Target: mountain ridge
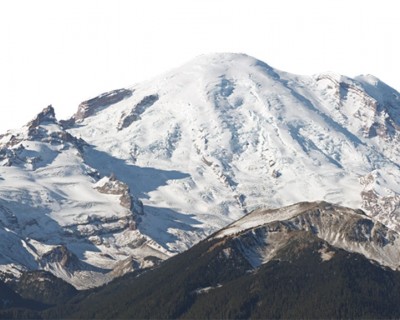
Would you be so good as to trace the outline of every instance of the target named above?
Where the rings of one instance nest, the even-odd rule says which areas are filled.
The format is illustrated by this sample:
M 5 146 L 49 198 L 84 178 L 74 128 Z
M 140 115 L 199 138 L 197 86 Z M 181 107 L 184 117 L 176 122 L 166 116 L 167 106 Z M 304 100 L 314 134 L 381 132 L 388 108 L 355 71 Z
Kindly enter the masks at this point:
M 280 211 L 272 223 L 264 213 L 262 220 L 258 211 L 245 217 L 254 224 L 246 230 L 222 235 L 218 232 L 195 245 L 187 251 L 173 257 L 159 266 L 140 275 L 128 274 L 122 278 L 72 301 L 65 306 L 60 306 L 43 312 L 44 318 L 161 318 L 203 319 L 208 318 L 291 318 L 328 317 L 377 318 L 396 317 L 400 311 L 396 302 L 400 280 L 400 274 L 366 258 L 363 254 L 347 251 L 330 244 L 311 228 L 305 229 L 294 228 L 290 221 L 294 217 L 307 217 L 315 214 L 317 210 L 326 210 L 325 214 L 345 219 L 346 229 L 339 228 L 338 237 L 352 235 L 354 241 L 372 243 L 373 239 L 364 239 L 357 223 L 350 223 L 354 218 L 372 220 L 359 211 L 320 202 L 316 203 L 302 203 L 277 210 L 287 211 L 291 218 L 284 217 Z M 270 250 L 271 245 L 275 249 L 270 258 L 255 265 L 255 256 L 265 250 Z M 259 228 L 268 227 L 269 235 Z M 397 246 L 388 242 L 387 246 Z M 279 243 L 277 235 L 283 243 Z M 266 241 L 262 239 L 267 234 Z

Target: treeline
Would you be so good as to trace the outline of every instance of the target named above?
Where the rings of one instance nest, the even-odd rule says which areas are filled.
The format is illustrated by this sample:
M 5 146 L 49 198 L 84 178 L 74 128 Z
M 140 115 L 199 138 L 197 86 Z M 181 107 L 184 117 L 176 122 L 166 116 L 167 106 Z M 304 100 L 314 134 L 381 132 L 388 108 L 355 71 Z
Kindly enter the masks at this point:
M 30 316 L 47 318 L 100 319 L 109 318 L 134 319 L 268 319 L 333 318 L 337 319 L 350 318 L 400 318 L 400 273 L 377 265 L 360 255 L 333 248 L 312 236 L 305 239 L 303 233 L 302 238 L 294 238 L 278 255 L 276 259 L 254 270 L 231 240 L 224 242 L 217 240 L 209 242 L 205 241 L 182 254 L 168 260 L 155 269 L 141 274 L 129 274 L 103 287 L 76 295 L 68 302 L 37 313 L 24 313 L 20 310 L 7 310 L 2 313 L 10 318 L 25 318 Z M 320 248 L 327 247 L 335 254 L 329 261 L 321 261 Z

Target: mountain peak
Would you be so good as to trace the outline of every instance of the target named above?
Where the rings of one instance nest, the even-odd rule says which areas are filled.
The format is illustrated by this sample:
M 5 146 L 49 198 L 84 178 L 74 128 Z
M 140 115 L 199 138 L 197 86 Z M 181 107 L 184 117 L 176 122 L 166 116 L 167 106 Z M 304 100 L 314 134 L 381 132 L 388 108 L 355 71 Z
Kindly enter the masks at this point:
M 31 121 L 28 124 L 29 127 L 36 127 L 46 122 L 55 123 L 57 122 L 57 120 L 55 116 L 55 111 L 51 104 L 49 106 L 45 108 Z
M 191 60 L 180 68 L 177 70 L 185 70 L 192 67 L 198 70 L 202 70 L 208 73 L 214 71 L 217 69 L 221 71 L 230 72 L 233 70 L 239 71 L 246 72 L 252 67 L 257 66 L 261 66 L 267 69 L 272 69 L 269 65 L 256 58 L 243 53 L 215 52 L 217 53 L 209 53 L 200 55 Z
M 250 59 L 257 60 L 257 59 L 248 55 L 243 53 L 223 52 L 212 52 L 214 53 L 210 53 L 202 54 L 193 59 L 194 61 L 201 60 L 206 60 L 210 61 L 214 60 L 223 61 L 228 61 L 246 59 Z

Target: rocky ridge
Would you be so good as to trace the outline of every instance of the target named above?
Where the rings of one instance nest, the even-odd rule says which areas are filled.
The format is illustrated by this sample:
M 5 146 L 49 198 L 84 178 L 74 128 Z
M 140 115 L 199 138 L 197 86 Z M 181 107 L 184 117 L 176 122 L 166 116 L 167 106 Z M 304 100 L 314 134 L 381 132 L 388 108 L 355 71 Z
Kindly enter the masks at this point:
M 323 202 L 315 203 L 301 203 L 275 210 L 257 210 L 216 233 L 210 240 L 219 239 L 224 242 L 229 238 L 250 263 L 255 268 L 276 258 L 276 254 L 290 242 L 292 237 L 303 231 L 324 241 L 331 246 L 350 252 L 363 255 L 368 259 L 373 260 L 380 264 L 396 270 L 400 269 L 400 251 L 399 247 L 400 237 L 399 233 L 386 227 L 381 223 L 369 217 L 362 210 L 355 210 Z M 328 259 L 332 257 L 329 251 L 321 248 L 321 260 Z
M 0 270 L 3 280 L 18 277 L 30 270 L 40 269 L 49 271 L 80 289 L 103 284 L 117 275 L 122 275 L 121 271 L 113 272 L 114 267 L 119 268 L 121 259 L 132 261 L 132 270 L 141 266 L 152 266 L 146 259 L 151 254 L 159 259 L 167 257 L 164 250 L 159 250 L 153 241 L 138 231 L 137 226 L 143 214 L 143 205 L 130 191 L 128 186 L 114 176 L 102 177 L 97 170 L 85 162 L 85 152 L 92 147 L 83 140 L 68 133 L 56 119 L 54 110 L 50 105 L 20 131 L 10 132 L 1 136 L 0 145 L 0 176 L 5 178 L 0 179 L 0 235 L 1 241 Z

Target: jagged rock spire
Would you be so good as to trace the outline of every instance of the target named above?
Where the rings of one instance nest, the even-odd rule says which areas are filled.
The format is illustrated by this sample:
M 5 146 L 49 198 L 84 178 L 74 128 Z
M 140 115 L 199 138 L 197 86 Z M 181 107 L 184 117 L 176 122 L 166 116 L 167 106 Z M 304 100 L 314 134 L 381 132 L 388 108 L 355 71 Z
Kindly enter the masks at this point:
M 49 106 L 45 108 L 31 121 L 28 124 L 29 127 L 36 127 L 42 123 L 45 122 L 57 122 L 57 120 L 55 116 L 55 112 L 53 107 L 51 106 L 53 105 L 49 105 Z

